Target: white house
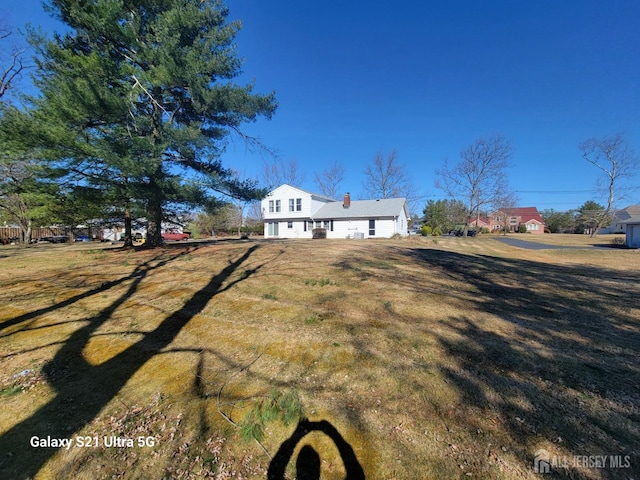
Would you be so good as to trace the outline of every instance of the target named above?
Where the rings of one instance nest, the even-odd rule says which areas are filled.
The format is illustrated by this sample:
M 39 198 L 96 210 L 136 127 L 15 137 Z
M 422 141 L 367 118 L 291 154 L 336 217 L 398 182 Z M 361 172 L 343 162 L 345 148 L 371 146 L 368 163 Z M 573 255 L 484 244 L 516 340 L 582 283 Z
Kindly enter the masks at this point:
M 398 198 L 374 200 L 351 200 L 349 193 L 345 194 L 343 201 L 340 201 L 284 184 L 270 192 L 261 204 L 265 225 L 264 238 L 312 238 L 313 228 L 325 228 L 327 238 L 387 238 L 397 234 L 407 236 L 410 221 L 407 204 L 405 198 Z
M 607 226 L 600 229 L 599 233 L 602 234 L 619 233 L 624 232 L 628 221 L 640 217 L 640 205 L 630 205 L 625 208 L 618 210 L 613 214 L 611 223 Z
M 633 248 L 640 248 L 640 216 L 636 217 L 633 217 L 621 223 L 625 226 L 626 231 L 625 242 L 626 246 Z

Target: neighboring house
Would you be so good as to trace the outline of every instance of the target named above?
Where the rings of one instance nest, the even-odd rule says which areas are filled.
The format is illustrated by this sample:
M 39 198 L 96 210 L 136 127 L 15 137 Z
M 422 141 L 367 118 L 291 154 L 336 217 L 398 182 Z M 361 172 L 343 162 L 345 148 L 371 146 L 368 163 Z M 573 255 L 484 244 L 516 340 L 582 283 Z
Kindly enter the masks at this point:
M 118 219 L 119 220 L 110 220 L 102 231 L 102 239 L 106 241 L 119 241 L 124 238 L 125 231 L 124 222 Z M 132 236 L 140 238 L 146 238 L 147 232 L 147 226 L 146 219 L 140 219 L 132 220 Z M 161 225 L 161 235 L 170 234 L 176 234 L 180 235 L 184 234 L 182 225 L 169 221 L 163 221 Z
M 478 217 L 473 217 L 469 223 L 469 227 L 472 228 L 476 229 L 480 229 L 480 230 L 484 228 L 491 229 L 491 224 L 489 219 L 488 218 Z
M 418 218 L 418 219 L 411 222 L 410 221 L 410 226 L 409 228 L 410 232 L 416 233 L 420 233 L 423 225 L 426 223 L 426 216 L 422 216 L 424 217 Z
M 123 238 L 125 233 L 125 229 L 123 224 L 116 225 L 112 224 L 111 226 L 107 227 L 102 230 L 102 239 L 105 241 L 119 241 Z M 146 227 L 141 225 L 132 226 L 132 234 L 134 237 L 138 236 L 142 238 L 146 237 Z
M 544 234 L 544 221 L 536 207 L 521 207 L 519 208 L 501 209 L 491 214 L 489 218 L 490 226 L 491 231 L 503 231 L 505 224 L 510 232 L 517 232 L 521 224 L 525 224 L 528 232 L 534 234 Z
M 622 222 L 625 228 L 625 232 L 626 236 L 625 241 L 625 245 L 632 248 L 640 248 L 640 215 L 638 215 Z
M 623 233 L 626 229 L 627 222 L 634 218 L 640 218 L 640 205 L 631 205 L 623 209 L 617 210 L 613 215 L 611 223 L 606 227 L 599 229 L 600 234 Z
M 345 194 L 343 201 L 340 201 L 284 184 L 269 193 L 261 203 L 261 207 L 265 224 L 264 229 L 265 238 L 312 238 L 313 230 L 317 228 L 326 229 L 326 238 L 387 238 L 397 234 L 407 236 L 410 220 L 406 200 L 402 198 L 371 200 L 351 200 L 349 193 Z

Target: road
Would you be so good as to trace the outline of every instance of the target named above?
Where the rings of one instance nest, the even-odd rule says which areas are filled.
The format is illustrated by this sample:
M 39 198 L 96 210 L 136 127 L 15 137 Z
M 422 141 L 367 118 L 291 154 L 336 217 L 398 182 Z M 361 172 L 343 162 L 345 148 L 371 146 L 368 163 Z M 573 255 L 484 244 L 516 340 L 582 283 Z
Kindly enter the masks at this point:
M 525 249 L 534 250 L 561 249 L 610 249 L 611 247 L 603 245 L 601 246 L 593 246 L 589 245 L 581 246 L 553 245 L 539 243 L 508 237 L 496 237 L 495 239 L 511 246 Z

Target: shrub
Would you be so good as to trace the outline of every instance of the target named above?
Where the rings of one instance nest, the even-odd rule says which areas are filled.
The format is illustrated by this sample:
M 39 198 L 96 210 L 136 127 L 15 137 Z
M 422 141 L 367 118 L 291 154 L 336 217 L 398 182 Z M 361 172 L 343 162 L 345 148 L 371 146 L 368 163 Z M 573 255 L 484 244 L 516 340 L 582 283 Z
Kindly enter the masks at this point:
M 428 225 L 423 225 L 421 229 L 421 235 L 423 236 L 427 236 L 431 234 L 432 232 L 432 228 Z
M 264 438 L 266 424 L 279 419 L 286 426 L 302 418 L 303 413 L 300 400 L 296 392 L 283 393 L 274 388 L 267 397 L 256 403 L 251 410 L 248 411 L 243 420 L 239 425 L 240 429 L 240 437 L 246 441 L 253 439 L 260 441 Z
M 440 236 L 442 235 L 442 231 L 440 227 L 437 227 L 433 229 L 432 234 L 434 236 Z
M 527 233 L 527 228 L 525 224 L 520 224 L 518 227 L 518 233 Z
M 326 229 L 322 228 L 316 228 L 312 230 L 312 238 L 315 239 L 326 239 L 327 237 Z

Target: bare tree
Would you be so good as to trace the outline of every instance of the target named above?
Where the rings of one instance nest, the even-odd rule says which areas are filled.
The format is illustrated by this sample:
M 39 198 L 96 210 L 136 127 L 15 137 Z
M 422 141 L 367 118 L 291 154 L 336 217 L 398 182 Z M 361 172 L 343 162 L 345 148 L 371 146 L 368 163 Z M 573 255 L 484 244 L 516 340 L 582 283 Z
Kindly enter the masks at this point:
M 298 187 L 305 181 L 305 174 L 300 170 L 300 166 L 297 160 L 290 160 L 287 162 L 277 159 L 272 162 L 272 163 L 264 165 L 263 172 L 263 178 L 266 184 L 269 188 L 273 188 L 283 184 L 287 184 L 293 186 Z
M 505 171 L 509 167 L 512 150 L 510 143 L 503 137 L 499 135 L 481 137 L 460 152 L 461 161 L 453 166 L 449 166 L 448 161 L 444 161 L 443 167 L 436 171 L 436 179 L 435 186 L 443 191 L 452 198 L 463 201 L 467 208 L 467 217 L 464 228 L 464 235 L 467 235 L 469 225 L 473 216 L 478 214 L 484 209 L 498 206 L 508 194 L 509 189 Z
M 332 166 L 320 173 L 315 173 L 314 179 L 321 193 L 331 198 L 337 198 L 339 185 L 344 181 L 345 168 L 337 161 L 332 164 Z
M 502 231 L 505 236 L 510 229 L 509 220 L 511 210 L 517 207 L 518 199 L 515 193 L 509 190 L 506 190 L 496 197 L 492 206 L 496 209 L 493 213 L 499 217 L 497 220 L 502 224 L 501 227 Z
M 27 48 L 12 47 L 11 52 L 6 58 L 2 58 L 3 63 L 6 63 L 6 66 L 1 67 L 0 76 L 0 99 L 3 98 L 12 86 L 12 84 L 26 68 L 30 67 L 24 63 L 23 58 Z M 0 42 L 1 40 L 4 44 L 11 35 L 13 33 L 5 28 L 0 28 Z
M 409 175 L 404 165 L 398 161 L 397 150 L 391 150 L 386 157 L 380 152 L 376 154 L 371 164 L 367 165 L 364 173 L 365 177 L 364 188 L 367 195 L 372 198 L 387 198 L 402 197 L 414 199 L 415 195 L 415 188 L 412 183 Z
M 263 220 L 263 213 L 261 207 L 261 202 L 254 202 L 249 205 L 246 217 L 249 220 L 256 222 Z
M 591 138 L 581 143 L 579 147 L 582 151 L 584 159 L 602 171 L 606 175 L 603 188 L 607 199 L 605 208 L 601 213 L 591 234 L 592 237 L 596 235 L 606 220 L 611 217 L 615 203 L 623 197 L 619 192 L 620 181 L 634 175 L 638 166 L 638 158 L 634 151 L 630 148 L 622 134 L 616 134 L 599 138 Z

